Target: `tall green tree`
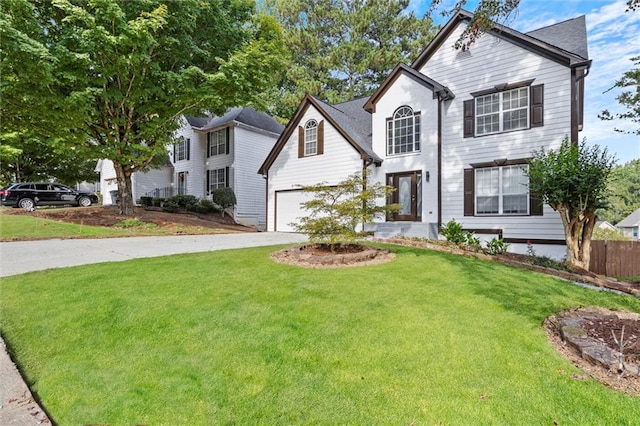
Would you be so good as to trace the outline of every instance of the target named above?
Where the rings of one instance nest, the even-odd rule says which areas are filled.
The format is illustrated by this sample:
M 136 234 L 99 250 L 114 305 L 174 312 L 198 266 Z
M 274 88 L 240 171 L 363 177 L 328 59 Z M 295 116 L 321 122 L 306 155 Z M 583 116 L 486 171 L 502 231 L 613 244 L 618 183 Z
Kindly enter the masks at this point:
M 607 181 L 615 160 L 606 149 L 602 150 L 599 146 L 588 147 L 585 141 L 573 143 L 566 137 L 557 151 L 543 149 L 533 152 L 533 157 L 529 165 L 530 191 L 540 195 L 544 202 L 560 214 L 564 228 L 567 251 L 566 261 L 576 268 L 588 270 L 590 259 L 590 244 L 593 231 L 597 218 L 596 211 L 605 205 L 606 197 Z
M 317 1 L 265 0 L 267 9 L 282 25 L 291 57 L 285 76 L 269 97 L 275 100 L 270 112 L 284 120 L 289 118 L 305 94 L 319 95 L 332 104 L 372 93 L 398 63 L 412 61 L 431 40 L 436 32 L 430 18 L 417 16 L 412 12 L 408 12 L 409 0 L 323 0 Z
M 163 0 L 130 1 L 124 0 L 64 0 L 40 1 L 8 0 L 13 10 L 3 14 L 3 19 L 11 28 L 5 32 L 11 40 L 6 46 L 10 60 L 2 66 L 17 68 L 6 78 L 3 74 L 2 96 L 10 95 L 11 104 L 3 104 L 3 119 L 6 112 L 14 128 L 23 128 L 30 117 L 19 94 L 34 100 L 42 90 L 42 108 L 38 108 L 38 116 L 48 108 L 55 111 L 56 125 L 49 131 L 60 137 L 64 136 L 73 144 L 81 143 L 89 147 L 94 158 L 106 158 L 113 161 L 117 177 L 121 214 L 133 214 L 131 179 L 132 172 L 147 170 L 165 151 L 178 124 L 179 115 L 209 111 L 220 114 L 232 106 L 251 104 L 262 107 L 257 96 L 274 82 L 282 68 L 285 55 L 280 28 L 273 18 L 256 14 L 253 0 L 183 0 L 179 2 Z M 16 64 L 25 56 L 29 65 L 37 55 L 44 59 L 46 66 L 40 73 L 41 83 Z M 14 11 L 20 14 L 21 19 L 12 19 Z M 25 46 L 31 48 L 24 54 L 19 49 Z
M 612 169 L 607 188 L 606 207 L 598 211 L 598 215 L 600 219 L 608 221 L 614 225 L 640 207 L 640 159 L 634 159 L 622 165 L 617 165 Z

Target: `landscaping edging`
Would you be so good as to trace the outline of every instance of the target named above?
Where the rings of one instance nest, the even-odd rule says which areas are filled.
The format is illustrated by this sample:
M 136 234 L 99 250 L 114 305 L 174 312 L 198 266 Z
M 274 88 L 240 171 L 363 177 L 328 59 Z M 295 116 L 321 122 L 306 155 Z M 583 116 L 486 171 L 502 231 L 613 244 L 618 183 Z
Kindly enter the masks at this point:
M 385 239 L 376 237 L 369 239 L 372 241 L 412 247 L 422 248 L 455 254 L 487 260 L 495 261 L 504 264 L 528 269 L 537 272 L 555 276 L 570 281 L 590 284 L 601 288 L 614 290 L 621 292 L 640 298 L 640 284 L 619 281 L 611 279 L 591 273 L 585 274 L 580 274 L 529 264 L 515 260 L 503 255 L 488 255 L 483 253 L 473 252 L 452 247 L 420 241 L 415 241 L 396 238 Z
M 365 246 L 363 250 L 355 252 L 321 254 L 311 251 L 305 251 L 305 249 L 314 245 L 305 245 L 281 250 L 272 254 L 272 258 L 278 262 L 314 268 L 329 268 L 355 266 L 360 266 L 383 263 L 391 260 L 396 256 L 387 250 L 373 247 Z
M 610 317 L 616 319 L 621 318 L 622 313 L 618 312 L 608 311 L 604 312 L 600 309 L 597 311 L 593 309 L 583 308 L 557 314 L 552 321 L 555 323 L 555 328 L 562 340 L 578 351 L 581 357 L 594 364 L 598 364 L 613 372 L 620 374 L 625 373 L 636 377 L 640 377 L 640 366 L 637 364 L 632 364 L 625 361 L 624 354 L 610 348 L 603 343 L 593 338 L 589 337 L 583 328 L 585 322 L 596 319 Z M 629 313 L 625 316 L 640 322 L 640 314 L 635 314 Z

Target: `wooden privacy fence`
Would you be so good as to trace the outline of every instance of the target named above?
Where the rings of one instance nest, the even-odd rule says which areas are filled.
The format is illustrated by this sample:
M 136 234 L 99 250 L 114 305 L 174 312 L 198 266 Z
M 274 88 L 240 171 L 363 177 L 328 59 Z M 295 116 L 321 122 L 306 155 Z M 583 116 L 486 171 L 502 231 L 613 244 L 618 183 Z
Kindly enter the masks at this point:
M 637 241 L 611 241 L 591 240 L 590 266 L 589 270 L 594 273 L 612 277 L 619 276 L 625 277 L 636 276 L 640 276 L 640 243 Z

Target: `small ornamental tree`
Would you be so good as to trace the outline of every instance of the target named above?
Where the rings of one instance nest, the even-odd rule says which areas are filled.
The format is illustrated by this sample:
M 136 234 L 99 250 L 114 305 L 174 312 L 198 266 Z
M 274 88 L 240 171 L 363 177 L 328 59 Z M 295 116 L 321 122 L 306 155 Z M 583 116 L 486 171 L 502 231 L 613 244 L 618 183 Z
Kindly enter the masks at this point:
M 564 228 L 567 251 L 567 262 L 574 267 L 587 270 L 590 262 L 590 243 L 597 217 L 596 210 L 605 204 L 607 183 L 608 178 L 616 158 L 609 155 L 607 149 L 602 150 L 599 146 L 588 147 L 584 140 L 578 144 L 570 142 L 566 137 L 557 151 L 535 150 L 529 166 L 530 191 L 540 195 L 545 202 L 560 214 Z
M 212 202 L 221 207 L 221 212 L 223 218 L 224 216 L 225 209 L 235 206 L 237 202 L 235 194 L 232 188 L 228 187 L 216 189 L 212 191 Z
M 342 245 L 358 244 L 361 235 L 358 231 L 358 225 L 369 223 L 378 217 L 382 217 L 399 209 L 399 205 L 395 204 L 378 205 L 376 201 L 388 199 L 394 188 L 377 182 L 371 183 L 367 181 L 368 172 L 365 168 L 362 174 L 356 173 L 335 185 L 329 185 L 325 183 L 302 187 L 303 191 L 312 195 L 313 199 L 302 204 L 303 208 L 309 212 L 308 216 L 301 218 L 300 223 L 291 224 L 297 231 L 307 234 L 312 243 L 327 246 L 332 252 Z

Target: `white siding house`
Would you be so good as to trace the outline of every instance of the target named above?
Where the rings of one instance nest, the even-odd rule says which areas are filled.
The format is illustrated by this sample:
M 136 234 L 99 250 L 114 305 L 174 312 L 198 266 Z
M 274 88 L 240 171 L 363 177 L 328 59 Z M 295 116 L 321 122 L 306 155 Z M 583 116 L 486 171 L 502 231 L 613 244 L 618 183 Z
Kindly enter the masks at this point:
M 234 108 L 221 117 L 182 117 L 180 127 L 175 133 L 176 143 L 168 147 L 168 164 L 162 167 L 143 173 L 134 173 L 132 177 L 133 193 L 134 200 L 138 201 L 141 196 L 164 197 L 177 194 L 193 195 L 199 198 L 211 198 L 211 191 L 218 188 L 231 187 L 234 191 L 237 201 L 233 214 L 236 222 L 261 229 L 266 227 L 266 181 L 255 172 L 268 154 L 284 127 L 270 117 L 251 108 L 246 108 Z M 100 160 L 96 169 L 101 173 L 101 190 L 103 197 L 103 204 L 114 204 L 110 191 L 118 190 L 113 165 L 109 160 Z
M 637 209 L 618 223 L 616 224 L 616 228 L 620 230 L 625 236 L 630 237 L 634 241 L 640 241 L 640 209 Z
M 472 17 L 469 12 L 460 11 L 445 26 L 411 65 L 399 64 L 370 98 L 331 106 L 311 97 L 306 97 L 260 169 L 268 179 L 267 225 L 269 230 L 292 230 L 282 220 L 283 215 L 290 221 L 303 214 L 298 206 L 302 195 L 282 194 L 298 185 L 339 181 L 365 168 L 369 168 L 371 179 L 396 187 L 393 201 L 403 205 L 400 212 L 373 225 L 378 236 L 404 235 L 437 238 L 439 226 L 453 219 L 486 240 L 497 237 L 509 242 L 513 251 L 526 251 L 527 244 L 534 244 L 538 253 L 558 257 L 564 253 L 564 235 L 560 216 L 528 190 L 527 163 L 534 150 L 558 148 L 565 137 L 577 142 L 582 125 L 584 79 L 592 62 L 588 58 L 584 16 L 524 34 L 500 25 L 483 35 L 467 51 L 457 51 L 452 47 Z M 324 152 L 307 155 L 298 151 L 299 144 L 307 144 L 306 123 L 311 119 L 324 120 Z

